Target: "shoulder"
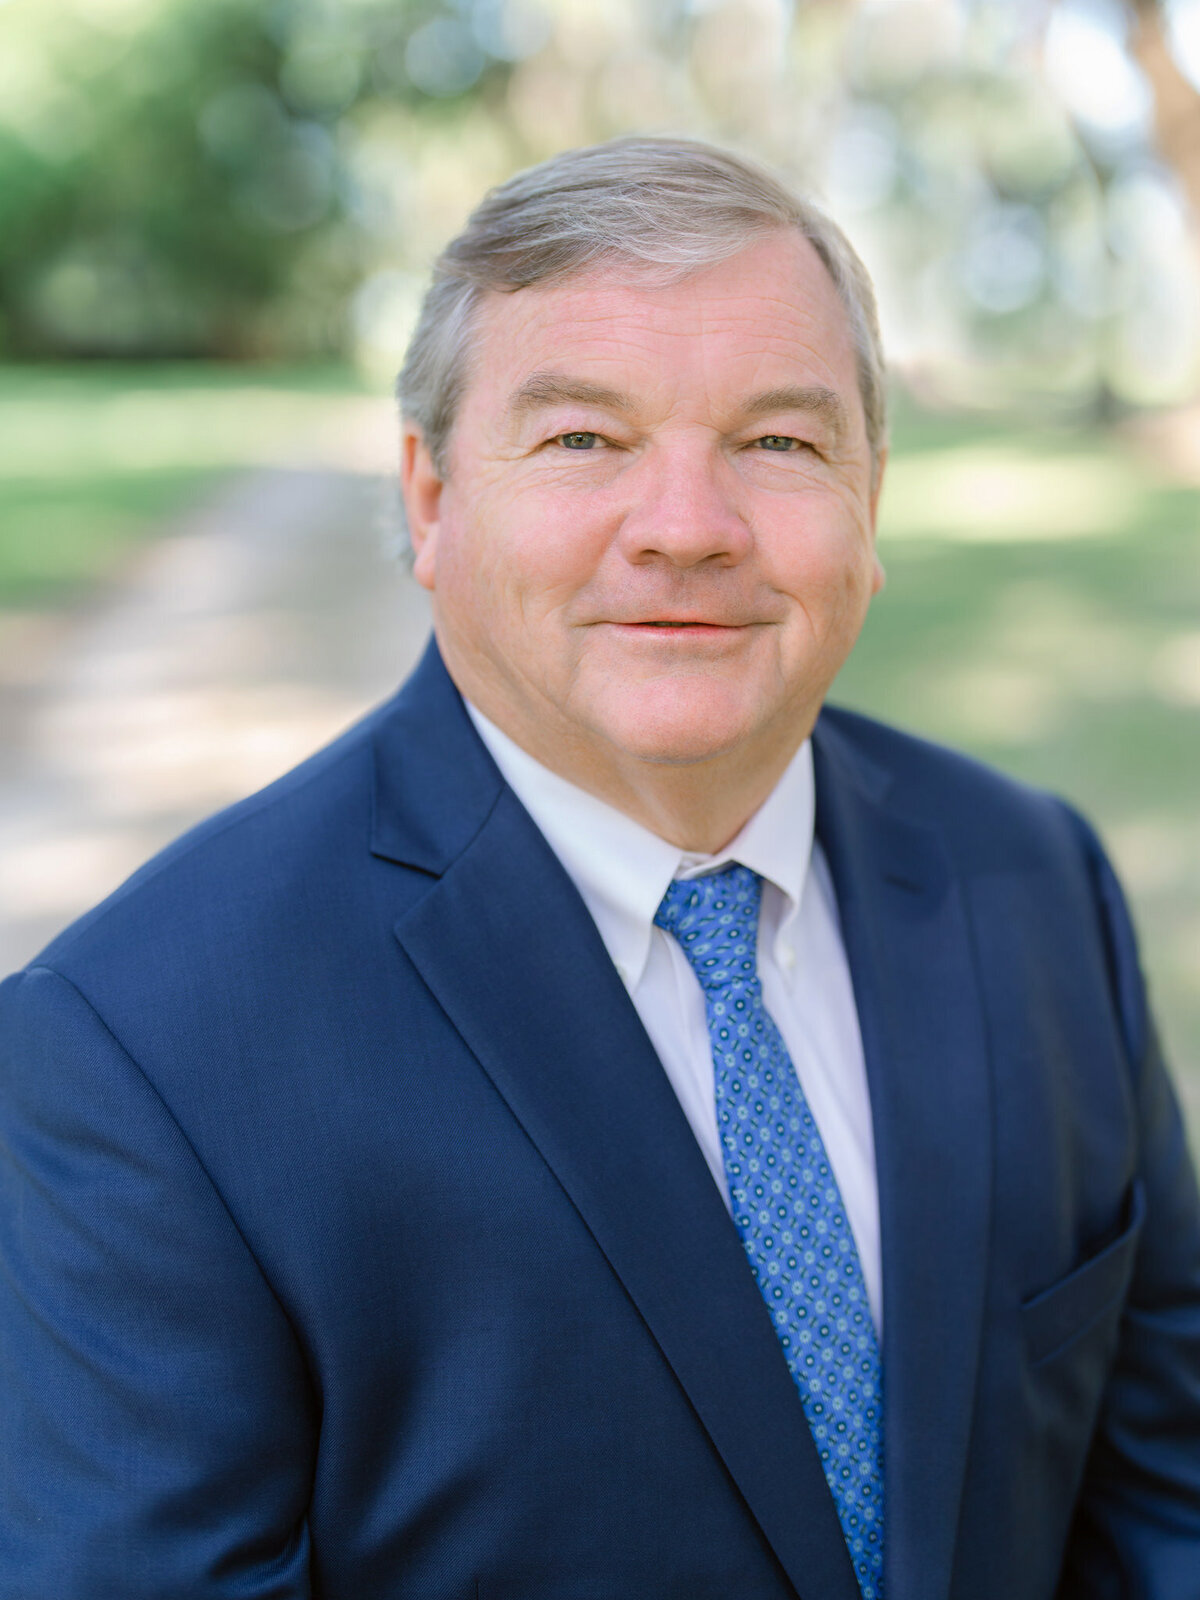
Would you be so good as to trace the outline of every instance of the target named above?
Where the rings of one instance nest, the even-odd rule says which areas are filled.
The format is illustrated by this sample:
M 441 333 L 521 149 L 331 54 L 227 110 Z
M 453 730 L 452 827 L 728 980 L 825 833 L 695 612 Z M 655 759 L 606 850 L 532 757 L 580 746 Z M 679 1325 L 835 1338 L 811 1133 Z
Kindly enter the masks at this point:
M 1015 867 L 1030 856 L 1042 859 L 1047 852 L 1076 860 L 1103 854 L 1092 828 L 1070 803 L 1050 792 L 1026 784 L 966 754 L 847 709 L 829 706 L 822 712 L 815 741 L 825 758 L 870 786 L 889 810 L 916 824 L 936 827 L 965 865 Z
M 236 970 L 248 971 L 302 941 L 305 927 L 333 927 L 337 897 L 354 894 L 356 879 L 366 870 L 373 790 L 375 727 L 390 707 L 378 708 L 331 744 L 263 790 L 199 823 L 146 863 L 117 890 L 56 937 L 30 965 L 51 968 L 90 996 L 175 987 L 184 991 L 201 981 L 236 981 Z
M 435 880 L 371 851 L 381 750 L 408 772 L 410 789 L 423 790 L 422 752 L 397 724 L 392 700 L 272 785 L 195 827 L 142 867 L 117 891 L 56 938 L 25 970 L 0 988 L 0 1051 L 70 1034 L 47 1071 L 47 1084 L 63 1072 L 63 1051 L 103 1060 L 114 1043 L 195 1139 L 218 1125 L 235 1126 L 255 1096 L 283 1104 L 299 1077 L 315 1083 L 354 1033 L 362 1060 L 376 1047 L 382 996 L 415 1025 L 424 1014 L 424 991 L 402 958 L 394 927 Z
M 822 714 L 814 740 L 820 761 L 872 789 L 879 805 L 891 815 L 936 832 L 971 900 L 1011 909 L 1008 919 L 1029 931 L 1035 923 L 1060 956 L 1094 942 L 1132 1057 L 1138 1058 L 1147 1035 L 1148 1019 L 1135 930 L 1122 889 L 1094 827 L 1072 804 L 1058 796 L 1022 782 L 960 752 L 842 708 L 828 707 Z

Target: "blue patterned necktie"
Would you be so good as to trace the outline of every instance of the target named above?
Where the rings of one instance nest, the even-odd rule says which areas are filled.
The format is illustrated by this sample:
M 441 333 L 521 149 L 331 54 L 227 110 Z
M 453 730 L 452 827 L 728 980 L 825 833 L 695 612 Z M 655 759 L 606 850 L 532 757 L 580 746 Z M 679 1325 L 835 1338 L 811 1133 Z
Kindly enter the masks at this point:
M 676 938 L 702 986 L 713 1056 L 718 1125 L 733 1216 L 797 1388 L 832 1494 L 864 1600 L 882 1600 L 883 1508 L 881 1363 L 858 1254 L 828 1157 L 781 1035 L 763 1002 L 756 952 L 761 879 L 747 867 L 736 865 L 706 877 L 671 883 L 654 921 Z

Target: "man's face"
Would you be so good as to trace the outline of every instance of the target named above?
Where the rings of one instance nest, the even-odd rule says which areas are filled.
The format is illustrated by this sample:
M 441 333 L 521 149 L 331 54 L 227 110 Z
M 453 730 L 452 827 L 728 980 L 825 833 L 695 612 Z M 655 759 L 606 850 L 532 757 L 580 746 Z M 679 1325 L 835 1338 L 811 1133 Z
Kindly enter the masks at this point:
M 406 493 L 419 581 L 433 592 L 437 635 L 452 677 L 483 713 L 545 764 L 604 794 L 644 763 L 728 763 L 778 770 L 806 735 L 879 587 L 869 452 L 847 317 L 824 267 L 807 241 L 782 231 L 672 286 L 654 286 L 627 266 L 606 266 L 557 285 L 489 296 L 480 309 L 467 388 L 452 433 L 445 482 L 436 475 L 418 434 L 406 439 Z

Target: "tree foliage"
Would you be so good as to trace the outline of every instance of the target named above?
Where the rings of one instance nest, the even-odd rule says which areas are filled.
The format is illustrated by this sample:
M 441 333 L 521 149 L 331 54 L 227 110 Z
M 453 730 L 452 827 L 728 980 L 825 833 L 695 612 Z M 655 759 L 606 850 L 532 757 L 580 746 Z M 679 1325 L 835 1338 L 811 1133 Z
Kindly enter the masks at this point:
M 311 7 L 300 0 L 159 0 L 155 4 L 30 0 L 0 10 L 0 44 L 18 91 L 0 117 L 0 299 L 10 354 L 239 355 L 275 349 L 336 349 L 343 340 L 342 307 L 364 269 L 368 234 L 346 159 L 346 122 L 357 106 L 386 98 L 401 106 L 428 97 L 387 67 L 428 17 L 420 5 Z
M 486 185 L 562 146 L 635 129 L 706 133 L 762 154 L 826 198 L 866 254 L 880 284 L 892 347 L 951 393 L 984 378 L 1010 399 L 1022 390 L 1079 397 L 1172 398 L 1193 379 L 1200 342 L 1185 192 L 1200 192 L 1200 98 L 1172 61 L 1166 12 L 1146 0 L 542 0 L 0 0 L 0 349 L 11 355 L 241 355 L 355 352 L 384 366 L 396 359 L 428 259 Z

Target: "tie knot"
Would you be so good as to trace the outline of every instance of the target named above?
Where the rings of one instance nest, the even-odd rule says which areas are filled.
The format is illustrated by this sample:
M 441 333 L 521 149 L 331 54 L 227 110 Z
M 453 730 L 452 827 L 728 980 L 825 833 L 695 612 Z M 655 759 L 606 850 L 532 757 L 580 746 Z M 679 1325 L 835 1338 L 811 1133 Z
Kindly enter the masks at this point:
M 744 865 L 736 864 L 716 873 L 689 880 L 672 880 L 654 917 L 655 924 L 675 937 L 706 992 L 757 981 L 756 941 L 762 879 Z

